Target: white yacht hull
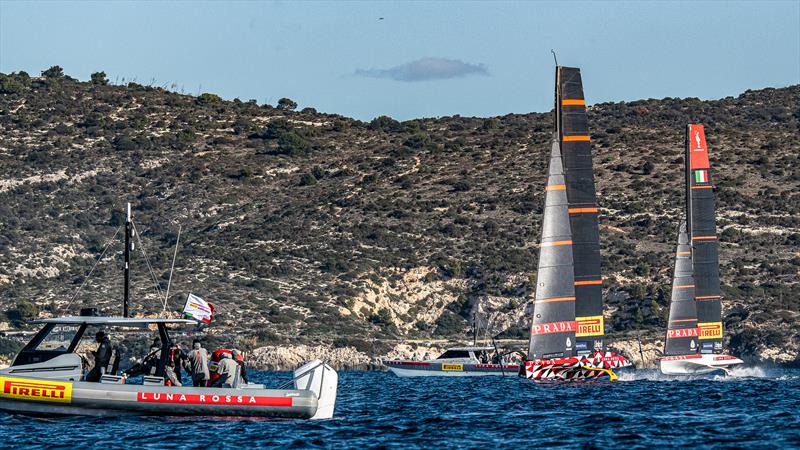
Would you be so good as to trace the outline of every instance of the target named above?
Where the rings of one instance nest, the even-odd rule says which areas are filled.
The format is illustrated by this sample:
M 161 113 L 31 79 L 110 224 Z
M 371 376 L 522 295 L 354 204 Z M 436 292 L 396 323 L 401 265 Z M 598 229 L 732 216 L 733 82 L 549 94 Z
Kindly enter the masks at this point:
M 508 364 L 502 365 L 496 364 L 444 363 L 435 361 L 424 362 L 412 361 L 384 361 L 384 365 L 393 373 L 399 377 L 461 377 L 484 376 L 517 376 L 519 371 L 519 366 Z
M 662 358 L 659 362 L 659 367 L 662 373 L 666 375 L 682 375 L 705 374 L 723 370 L 726 374 L 730 373 L 732 366 L 743 364 L 742 360 L 734 356 L 714 354 L 697 354 L 695 355 L 669 356 Z

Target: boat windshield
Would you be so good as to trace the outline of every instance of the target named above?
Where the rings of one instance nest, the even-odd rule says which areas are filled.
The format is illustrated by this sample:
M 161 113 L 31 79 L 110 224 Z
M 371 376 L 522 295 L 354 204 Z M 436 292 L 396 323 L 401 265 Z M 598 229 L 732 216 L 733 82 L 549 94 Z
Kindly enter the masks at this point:
M 465 359 L 463 358 L 470 359 L 470 352 L 463 350 L 448 350 L 437 359 Z
M 31 351 L 48 351 L 67 352 L 79 331 L 80 327 L 79 325 L 55 325 L 50 332 L 41 339 L 34 347 L 29 349 Z

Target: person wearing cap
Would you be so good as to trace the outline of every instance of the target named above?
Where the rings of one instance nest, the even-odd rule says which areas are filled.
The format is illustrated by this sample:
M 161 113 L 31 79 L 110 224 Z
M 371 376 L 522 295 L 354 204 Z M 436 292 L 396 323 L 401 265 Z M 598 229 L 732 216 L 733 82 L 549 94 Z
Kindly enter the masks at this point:
M 218 387 L 229 388 L 233 387 L 234 378 L 238 365 L 232 358 L 231 353 L 223 353 L 217 367 L 217 373 L 219 376 L 212 385 L 212 387 Z
M 249 383 L 247 376 L 246 367 L 243 356 L 238 350 L 234 349 L 231 352 L 234 361 L 238 364 L 240 368 L 240 372 L 241 380 L 245 383 Z
M 103 373 L 101 369 L 105 368 L 109 364 L 112 354 L 111 342 L 107 335 L 102 331 L 98 331 L 95 336 L 95 340 L 99 344 L 97 350 L 92 353 L 94 357 L 94 365 L 90 371 L 86 376 L 85 380 L 88 382 L 98 382 L 102 376 Z

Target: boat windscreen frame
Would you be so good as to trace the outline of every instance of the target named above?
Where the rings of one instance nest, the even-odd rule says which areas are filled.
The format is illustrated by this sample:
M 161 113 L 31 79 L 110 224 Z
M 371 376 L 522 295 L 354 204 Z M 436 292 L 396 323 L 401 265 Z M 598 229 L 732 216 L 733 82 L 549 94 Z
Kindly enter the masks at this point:
M 48 323 L 19 351 L 12 362 L 12 366 L 27 364 L 31 363 L 30 359 L 38 355 L 43 358 L 36 363 L 45 362 L 59 356 L 67 354 L 74 353 L 86 330 L 87 324 L 82 324 L 78 325 L 78 329 L 66 350 L 35 350 L 52 332 L 54 328 L 61 324 L 53 323 Z

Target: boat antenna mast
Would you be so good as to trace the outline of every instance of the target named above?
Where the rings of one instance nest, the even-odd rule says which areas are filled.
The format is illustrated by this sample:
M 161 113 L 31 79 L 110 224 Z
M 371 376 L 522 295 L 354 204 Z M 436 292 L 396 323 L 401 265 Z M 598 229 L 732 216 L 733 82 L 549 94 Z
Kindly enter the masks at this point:
M 131 204 L 127 203 L 125 230 L 125 240 L 124 263 L 124 287 L 123 310 L 123 317 L 129 317 L 129 298 L 130 276 L 130 251 L 133 245 L 131 238 L 133 233 L 133 229 L 131 217 Z
M 551 51 L 551 52 L 553 56 L 556 67 L 558 67 L 558 65 L 556 53 L 552 48 Z

